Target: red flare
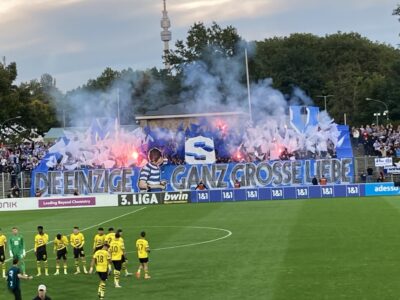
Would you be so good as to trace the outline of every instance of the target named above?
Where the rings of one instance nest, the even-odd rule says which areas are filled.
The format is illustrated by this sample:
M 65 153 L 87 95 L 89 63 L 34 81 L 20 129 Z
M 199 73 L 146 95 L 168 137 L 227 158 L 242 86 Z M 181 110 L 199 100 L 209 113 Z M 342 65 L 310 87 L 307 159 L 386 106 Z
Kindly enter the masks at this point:
M 135 150 L 134 150 L 131 155 L 134 160 L 137 160 L 139 157 L 139 153 Z

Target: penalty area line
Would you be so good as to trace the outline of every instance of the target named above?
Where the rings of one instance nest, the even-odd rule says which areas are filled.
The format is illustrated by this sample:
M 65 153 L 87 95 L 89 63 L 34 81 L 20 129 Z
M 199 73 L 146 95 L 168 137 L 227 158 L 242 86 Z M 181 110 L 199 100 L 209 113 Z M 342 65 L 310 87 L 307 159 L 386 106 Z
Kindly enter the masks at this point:
M 113 221 L 127 216 L 143 210 L 147 208 L 148 207 L 143 207 L 127 213 L 126 213 L 116 217 L 112 218 L 84 228 L 81 230 L 79 231 L 83 232 L 91 229 L 96 227 Z M 27 250 L 26 253 L 26 254 L 34 251 L 34 248 Z M 47 243 L 47 245 L 51 245 L 54 241 L 52 239 L 51 241 Z M 11 258 L 9 258 L 5 261 L 7 262 L 11 261 Z

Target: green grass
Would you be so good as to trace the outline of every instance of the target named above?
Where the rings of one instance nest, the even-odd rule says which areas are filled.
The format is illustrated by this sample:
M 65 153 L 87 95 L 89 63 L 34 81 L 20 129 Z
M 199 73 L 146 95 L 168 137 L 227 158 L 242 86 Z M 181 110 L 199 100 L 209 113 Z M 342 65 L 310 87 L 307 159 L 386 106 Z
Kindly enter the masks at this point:
M 270 201 L 188 205 L 152 206 L 106 223 L 102 222 L 137 210 L 141 207 L 94 208 L 0 213 L 0 227 L 8 230 L 16 224 L 25 238 L 28 250 L 32 248 L 34 232 L 37 225 L 44 225 L 52 240 L 57 232 L 69 234 L 74 224 L 83 228 L 94 227 L 84 232 L 87 241 L 86 250 L 88 254 L 98 224 L 124 229 L 124 236 L 129 258 L 129 270 L 134 273 L 137 266 L 134 243 L 139 232 L 146 229 L 151 248 L 156 249 L 213 240 L 228 235 L 227 231 L 195 227 L 208 227 L 225 229 L 233 232 L 231 236 L 212 242 L 192 246 L 152 251 L 150 267 L 152 279 L 147 281 L 131 278 L 122 278 L 122 289 L 114 289 L 111 277 L 107 284 L 106 299 L 278 299 L 282 300 L 339 299 L 398 299 L 400 294 L 400 202 L 398 197 L 323 199 L 297 201 Z M 53 299 L 97 299 L 98 275 L 81 275 L 41 277 L 22 282 L 23 299 L 33 299 L 38 284 L 45 283 Z M 31 251 L 27 256 L 27 266 L 29 274 L 36 274 L 34 257 Z M 49 261 L 51 274 L 55 271 L 54 253 L 49 245 Z M 3 283 L 0 287 L 0 299 L 11 299 Z M 70 250 L 69 273 L 74 272 Z

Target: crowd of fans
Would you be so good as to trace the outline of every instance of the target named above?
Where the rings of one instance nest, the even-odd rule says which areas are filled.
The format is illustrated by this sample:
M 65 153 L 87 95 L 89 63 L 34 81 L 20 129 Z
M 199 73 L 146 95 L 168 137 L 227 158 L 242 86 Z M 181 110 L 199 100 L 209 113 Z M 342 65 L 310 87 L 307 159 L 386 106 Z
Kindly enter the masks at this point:
M 28 142 L 15 146 L 0 146 L 0 173 L 10 173 L 14 172 L 19 173 L 22 171 L 29 171 L 35 168 L 39 163 L 41 159 L 45 156 L 50 145 L 43 142 L 36 143 L 32 142 Z
M 351 131 L 352 142 L 354 148 L 358 149 L 362 148 L 363 154 L 368 156 L 389 157 L 400 157 L 400 125 L 395 128 L 392 124 L 382 125 L 377 125 L 374 124 L 370 125 L 360 126 L 359 128 L 353 127 Z
M 43 142 L 28 142 L 13 146 L 0 145 L 0 173 L 4 173 L 4 175 L 10 177 L 11 189 L 7 193 L 7 197 L 19 197 L 21 192 L 20 189 L 20 180 L 21 172 L 29 172 L 35 168 L 39 163 L 41 159 L 45 156 L 50 145 Z

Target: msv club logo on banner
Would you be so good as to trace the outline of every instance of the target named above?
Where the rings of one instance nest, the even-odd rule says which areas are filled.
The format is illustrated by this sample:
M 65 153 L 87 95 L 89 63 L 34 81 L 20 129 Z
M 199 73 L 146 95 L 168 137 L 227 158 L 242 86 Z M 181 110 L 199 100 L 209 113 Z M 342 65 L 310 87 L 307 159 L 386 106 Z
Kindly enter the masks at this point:
M 306 132 L 307 128 L 311 126 L 316 126 L 318 123 L 318 117 L 319 111 L 318 107 L 311 107 L 295 106 L 291 106 L 289 110 L 290 114 L 290 121 L 292 128 L 294 128 L 298 133 L 302 133 Z
M 214 143 L 213 139 L 202 136 L 198 136 L 193 138 L 189 138 L 185 143 L 185 159 L 186 163 L 193 165 L 198 164 L 212 164 L 216 162 L 216 157 Z

